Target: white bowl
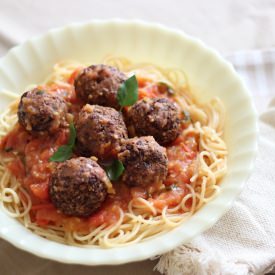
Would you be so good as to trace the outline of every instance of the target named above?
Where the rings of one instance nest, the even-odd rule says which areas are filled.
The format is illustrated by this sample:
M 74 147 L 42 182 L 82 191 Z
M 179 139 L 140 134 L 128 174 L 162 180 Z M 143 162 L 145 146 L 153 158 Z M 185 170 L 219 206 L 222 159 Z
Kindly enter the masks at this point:
M 47 240 L 34 234 L 25 228 L 16 220 L 7 216 L 4 212 L 0 210 L 0 236 L 17 247 L 42 257 L 62 262 L 90 265 L 117 264 L 141 260 L 164 253 L 183 243 L 187 242 L 210 227 L 228 210 L 243 187 L 246 180 L 252 169 L 257 147 L 257 124 L 256 113 L 249 93 L 231 65 L 227 62 L 217 53 L 196 39 L 192 38 L 180 31 L 169 29 L 161 25 L 135 21 L 109 20 L 111 21 L 93 21 L 89 23 L 73 24 L 63 28 L 51 31 L 44 35 L 32 39 L 19 46 L 12 49 L 5 57 L 0 60 L 0 91 L 4 89 L 22 93 L 25 87 L 31 83 L 39 83 L 48 75 L 56 62 L 67 59 L 83 61 L 92 60 L 99 63 L 107 54 L 123 56 L 135 62 L 150 62 L 163 67 L 174 67 L 183 69 L 188 76 L 191 87 L 195 90 L 199 100 L 204 101 L 217 96 L 223 101 L 227 112 L 227 119 L 225 129 L 225 140 L 228 146 L 229 153 L 228 162 L 228 173 L 222 181 L 220 195 L 207 204 L 185 223 L 167 233 L 139 243 L 122 247 L 109 249 L 72 247 Z M 0 92 L 0 106 L 1 110 L 7 107 L 10 99 Z

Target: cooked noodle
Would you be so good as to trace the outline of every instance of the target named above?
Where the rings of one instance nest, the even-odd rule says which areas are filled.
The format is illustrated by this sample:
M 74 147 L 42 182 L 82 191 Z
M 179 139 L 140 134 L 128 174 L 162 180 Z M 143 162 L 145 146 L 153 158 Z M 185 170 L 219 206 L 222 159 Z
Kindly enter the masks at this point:
M 195 174 L 191 177 L 190 184 L 185 185 L 189 191 L 177 205 L 171 208 L 165 207 L 161 210 L 157 209 L 152 202 L 142 198 L 135 198 L 130 201 L 126 213 L 121 208 L 118 221 L 114 224 L 110 225 L 103 224 L 93 229 L 86 234 L 67 231 L 61 226 L 50 225 L 46 228 L 42 227 L 31 221 L 30 212 L 32 205 L 30 196 L 11 173 L 5 168 L 11 159 L 0 157 L 0 201 L 2 208 L 8 215 L 17 219 L 26 227 L 42 237 L 58 242 L 82 247 L 86 246 L 115 247 L 138 242 L 168 231 L 177 226 L 188 219 L 206 203 L 215 197 L 220 191 L 219 184 L 227 169 L 227 150 L 226 145 L 222 138 L 225 118 L 224 108 L 220 100 L 216 98 L 205 104 L 198 103 L 190 92 L 186 75 L 181 71 L 173 69 L 163 69 L 151 64 L 134 64 L 125 58 L 109 57 L 102 62 L 117 67 L 128 75 L 136 74 L 136 76 L 149 78 L 156 82 L 163 82 L 170 86 L 176 92 L 175 99 L 181 108 L 189 112 L 193 122 L 184 131 L 184 135 L 192 134 L 198 140 L 199 148 L 197 159 L 197 167 Z M 64 87 L 69 85 L 66 81 L 75 69 L 84 65 L 71 61 L 67 61 L 56 64 L 52 74 L 48 76 L 43 84 L 47 85 L 54 84 Z M 17 116 L 18 98 L 0 116 L 0 138 L 6 135 L 17 123 Z M 13 99 L 17 97 L 13 92 L 4 92 Z M 186 203 L 192 199 L 191 206 Z

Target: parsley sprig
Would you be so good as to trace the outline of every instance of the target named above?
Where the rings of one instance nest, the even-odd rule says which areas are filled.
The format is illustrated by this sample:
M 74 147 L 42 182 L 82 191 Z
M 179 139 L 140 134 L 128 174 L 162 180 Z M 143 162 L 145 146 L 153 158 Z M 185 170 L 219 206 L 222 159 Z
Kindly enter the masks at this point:
M 125 169 L 123 163 L 120 161 L 116 159 L 110 165 L 105 167 L 105 172 L 106 172 L 108 176 L 111 181 L 117 181 L 122 174 Z
M 135 75 L 133 75 L 121 84 L 118 91 L 117 96 L 118 103 L 120 104 L 121 108 L 125 106 L 130 106 L 134 104 L 138 99 L 138 83 Z
M 60 146 L 50 159 L 51 162 L 62 162 L 68 159 L 72 156 L 75 143 L 76 139 L 76 130 L 73 123 L 70 123 L 69 128 L 70 131 L 68 143 L 65 145 Z

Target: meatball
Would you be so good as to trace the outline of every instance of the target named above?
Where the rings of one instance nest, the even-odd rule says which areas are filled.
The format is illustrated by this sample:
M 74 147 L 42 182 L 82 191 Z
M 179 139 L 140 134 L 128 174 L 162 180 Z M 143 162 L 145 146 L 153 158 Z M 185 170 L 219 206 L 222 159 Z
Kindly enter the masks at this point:
M 66 118 L 67 110 L 67 106 L 65 101 L 61 97 L 47 92 L 41 89 L 36 88 L 32 90 L 25 92 L 21 97 L 18 109 L 18 118 L 19 124 L 23 126 L 28 132 L 46 133 L 44 132 L 53 133 L 59 128 L 67 125 Z
M 101 160 L 110 160 L 115 157 L 120 147 L 120 141 L 128 137 L 127 129 L 122 117 L 121 113 L 117 112 L 114 108 L 86 104 L 80 112 L 78 117 L 76 121 L 77 141 L 76 145 L 76 149 L 79 154 L 83 156 L 94 156 Z
M 126 114 L 129 133 L 133 136 L 153 136 L 158 143 L 162 145 L 166 145 L 170 143 L 176 139 L 180 133 L 180 111 L 177 105 L 172 101 L 166 98 L 156 98 L 152 99 L 146 98 L 139 101 L 129 108 Z
M 101 64 L 97 65 L 93 65 L 84 69 L 78 76 L 75 81 L 75 88 L 77 96 L 81 99 L 86 103 L 94 104 L 111 107 L 117 109 L 121 108 L 120 107 L 117 100 L 117 93 L 120 86 L 127 78 L 125 74 L 121 72 L 117 69 L 113 67 Z
M 107 195 L 107 189 L 108 179 L 104 170 L 94 161 L 88 158 L 79 157 L 68 160 L 58 165 L 55 170 L 50 179 L 49 188 L 49 192 L 50 198 L 55 207 L 64 214 L 67 215 L 81 217 L 85 217 L 89 216 L 101 206 Z
M 125 170 L 121 177 L 122 181 L 131 186 L 147 186 L 154 183 L 161 182 L 165 179 L 167 175 L 168 165 L 168 161 L 166 153 L 166 149 L 158 144 L 152 136 L 147 137 L 133 138 L 132 139 L 124 140 L 121 146 L 121 151 L 118 155 L 118 159 L 123 163 Z

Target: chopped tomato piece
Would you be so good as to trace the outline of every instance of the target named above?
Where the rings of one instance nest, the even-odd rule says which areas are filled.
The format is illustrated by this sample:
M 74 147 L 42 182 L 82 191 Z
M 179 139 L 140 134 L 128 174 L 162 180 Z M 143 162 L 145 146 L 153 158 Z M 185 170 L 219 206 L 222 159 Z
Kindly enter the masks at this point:
M 76 69 L 71 75 L 68 80 L 68 83 L 72 85 L 73 85 L 76 78 L 80 72 L 82 68 L 83 67 L 80 67 Z
M 31 190 L 36 197 L 42 200 L 48 200 L 49 198 L 49 192 L 48 181 L 45 182 L 37 183 L 35 183 L 31 184 L 30 187 Z
M 158 83 L 154 83 L 152 80 L 143 78 L 140 78 L 139 77 L 138 82 L 139 92 L 138 90 L 139 99 L 142 99 L 146 97 L 153 98 L 158 97 L 167 96 L 160 91 Z
M 58 135 L 56 142 L 56 145 L 59 146 L 66 144 L 68 142 L 69 132 L 68 130 L 63 130 L 59 132 Z
M 48 161 L 51 156 L 52 156 L 54 152 L 53 148 L 48 149 L 48 148 L 44 150 L 43 150 L 40 155 L 40 159 L 44 161 Z
M 115 204 L 111 204 L 106 207 L 104 207 L 95 214 L 93 215 L 89 218 L 89 225 L 92 227 L 97 227 L 103 224 L 109 225 L 114 223 L 119 220 L 119 206 L 118 206 Z
M 35 216 L 36 223 L 41 226 L 43 226 L 47 225 L 51 223 L 55 223 L 61 220 L 62 218 L 62 214 L 58 213 L 56 209 L 52 208 L 52 209 L 43 208 L 38 210 L 37 209 Z
M 187 189 L 185 184 L 183 183 L 179 184 L 174 186 L 175 187 L 170 187 L 170 190 L 168 190 L 164 191 L 159 194 L 154 195 L 153 198 L 150 198 L 149 201 L 153 202 L 154 206 L 158 209 L 161 210 L 165 207 L 173 207 L 179 204 L 184 197 L 188 192 L 188 189 Z

